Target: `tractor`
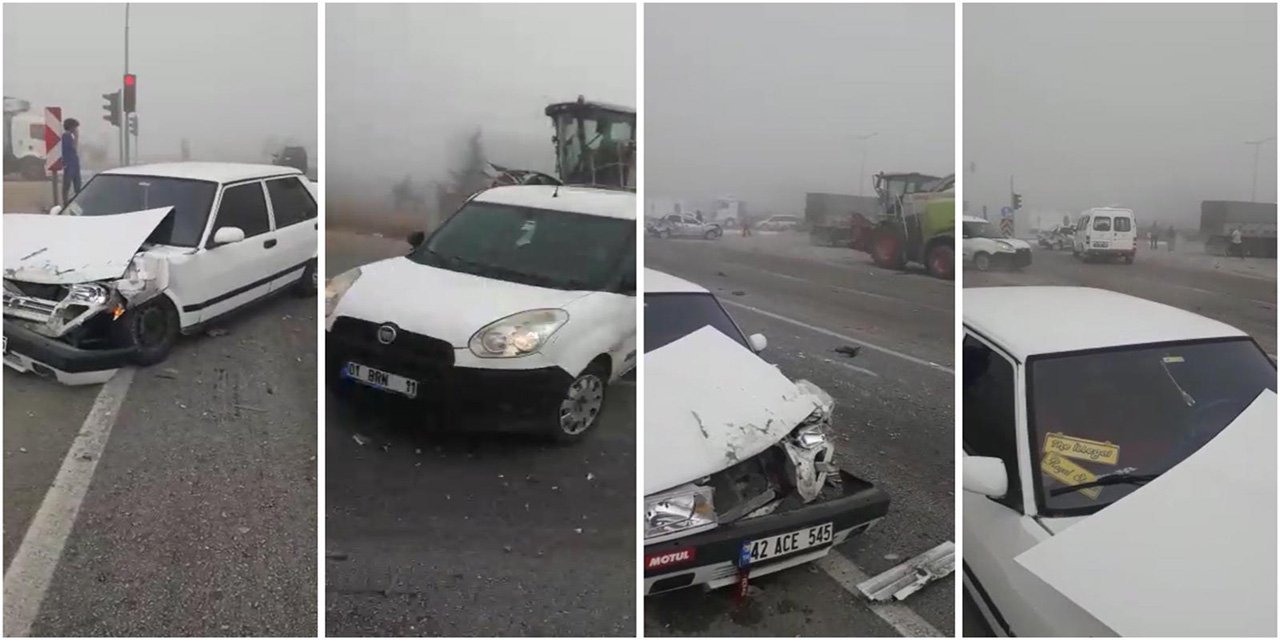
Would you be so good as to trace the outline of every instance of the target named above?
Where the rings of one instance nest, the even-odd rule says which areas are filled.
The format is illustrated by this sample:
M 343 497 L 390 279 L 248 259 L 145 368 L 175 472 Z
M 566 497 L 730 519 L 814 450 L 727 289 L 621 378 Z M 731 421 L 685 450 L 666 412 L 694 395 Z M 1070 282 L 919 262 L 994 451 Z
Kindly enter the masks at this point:
M 901 270 L 911 263 L 924 265 L 931 276 L 944 279 L 954 279 L 954 174 L 942 178 L 916 173 L 889 174 L 881 173 L 874 176 L 874 186 L 880 202 L 879 220 L 869 223 L 866 245 L 875 263 L 880 267 Z

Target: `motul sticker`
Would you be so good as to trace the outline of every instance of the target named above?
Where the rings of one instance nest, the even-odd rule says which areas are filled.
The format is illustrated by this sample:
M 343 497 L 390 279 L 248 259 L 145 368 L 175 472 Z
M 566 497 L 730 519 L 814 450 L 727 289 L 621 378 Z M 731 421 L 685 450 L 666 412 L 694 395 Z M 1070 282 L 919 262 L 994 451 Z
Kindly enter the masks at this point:
M 696 553 L 696 549 L 691 548 L 674 551 L 647 555 L 645 559 L 646 570 L 668 568 L 684 564 L 694 560 Z

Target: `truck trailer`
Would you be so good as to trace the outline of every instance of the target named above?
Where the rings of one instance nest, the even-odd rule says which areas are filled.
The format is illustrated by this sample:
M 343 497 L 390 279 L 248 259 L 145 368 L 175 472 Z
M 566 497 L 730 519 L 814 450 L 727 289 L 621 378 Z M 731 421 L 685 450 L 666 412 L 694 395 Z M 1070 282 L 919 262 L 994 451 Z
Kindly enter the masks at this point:
M 1230 251 L 1231 237 L 1236 228 L 1240 230 L 1246 256 L 1275 258 L 1277 237 L 1277 204 L 1235 201 L 1202 201 L 1201 207 L 1200 234 L 1205 243 L 1205 252 L 1216 255 L 1225 255 Z

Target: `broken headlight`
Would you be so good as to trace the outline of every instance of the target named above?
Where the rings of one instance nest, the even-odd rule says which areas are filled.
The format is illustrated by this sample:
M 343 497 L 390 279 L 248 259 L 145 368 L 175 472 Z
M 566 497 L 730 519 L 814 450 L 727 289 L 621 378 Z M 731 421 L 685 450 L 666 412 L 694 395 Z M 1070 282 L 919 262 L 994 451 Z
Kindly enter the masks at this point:
M 361 275 L 361 269 L 355 268 L 338 275 L 328 281 L 325 288 L 325 314 L 326 318 L 332 314 L 340 300 Z
M 715 528 L 718 523 L 713 500 L 713 487 L 686 484 L 671 490 L 649 496 L 645 500 L 645 543 L 649 544 L 685 536 Z
M 106 304 L 110 297 L 110 291 L 103 285 L 92 283 L 73 284 L 69 289 L 67 296 L 67 300 L 76 303 L 98 306 Z
M 498 320 L 482 328 L 473 335 L 469 342 L 469 348 L 476 356 L 484 358 L 496 358 L 519 357 L 535 352 L 550 339 L 553 334 L 569 320 L 568 312 L 558 309 L 539 309 L 517 313 Z
M 817 498 L 826 482 L 827 475 L 838 470 L 834 463 L 834 445 L 830 440 L 829 433 L 834 405 L 833 399 L 823 390 L 807 380 L 800 380 L 795 384 L 815 400 L 816 406 L 813 412 L 793 430 L 781 444 L 787 458 L 787 466 L 798 494 L 807 503 Z

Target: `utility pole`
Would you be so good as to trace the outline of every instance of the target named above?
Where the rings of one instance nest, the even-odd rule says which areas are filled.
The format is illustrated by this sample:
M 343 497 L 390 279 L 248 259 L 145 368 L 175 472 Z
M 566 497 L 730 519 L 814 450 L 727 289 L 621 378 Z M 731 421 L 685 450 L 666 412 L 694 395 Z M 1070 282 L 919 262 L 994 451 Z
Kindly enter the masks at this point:
M 1248 141 L 1243 144 L 1253 145 L 1255 151 L 1250 202 L 1256 202 L 1256 192 L 1260 154 L 1260 149 L 1263 144 L 1276 140 L 1275 136 L 1269 137 L 1253 141 Z
M 130 4 L 125 2 L 124 41 L 124 72 L 122 76 L 121 96 L 126 89 L 123 85 L 123 78 L 129 74 L 129 20 Z M 127 122 L 127 116 L 123 116 L 126 118 L 121 124 L 120 130 L 121 134 L 123 163 L 126 167 L 130 164 L 129 141 L 129 128 Z
M 862 135 L 855 135 L 854 138 L 862 143 L 862 159 L 860 171 L 860 176 L 858 194 L 860 198 L 864 195 L 865 171 L 867 159 L 868 146 L 865 142 L 878 135 L 879 132 L 871 132 L 873 133 Z

